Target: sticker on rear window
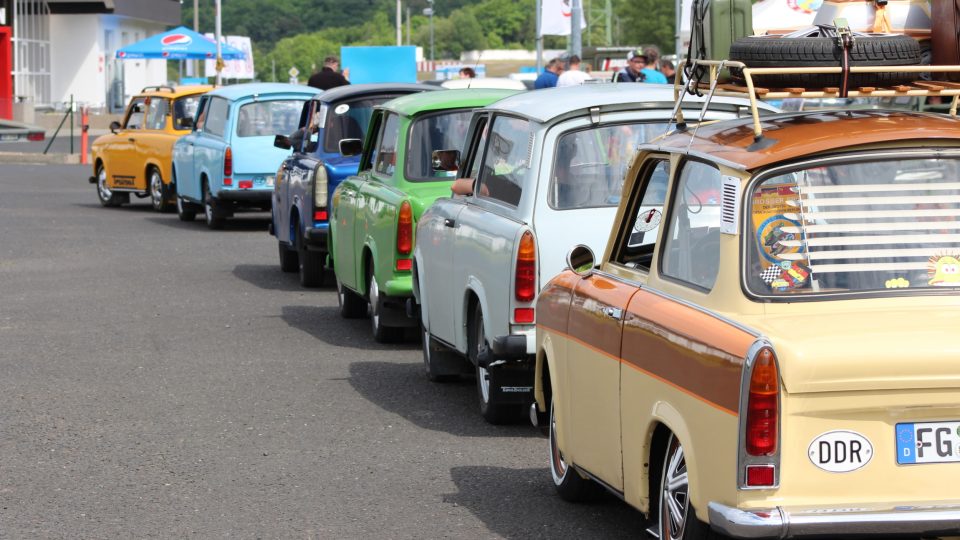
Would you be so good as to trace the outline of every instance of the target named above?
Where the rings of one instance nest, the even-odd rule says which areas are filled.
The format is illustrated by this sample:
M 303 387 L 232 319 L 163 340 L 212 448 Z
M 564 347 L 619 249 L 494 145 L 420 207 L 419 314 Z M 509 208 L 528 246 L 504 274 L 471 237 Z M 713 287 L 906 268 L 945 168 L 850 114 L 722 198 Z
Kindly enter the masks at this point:
M 339 104 L 334 110 L 335 114 L 340 115 L 342 115 L 346 113 L 350 109 L 350 105 L 348 104 Z

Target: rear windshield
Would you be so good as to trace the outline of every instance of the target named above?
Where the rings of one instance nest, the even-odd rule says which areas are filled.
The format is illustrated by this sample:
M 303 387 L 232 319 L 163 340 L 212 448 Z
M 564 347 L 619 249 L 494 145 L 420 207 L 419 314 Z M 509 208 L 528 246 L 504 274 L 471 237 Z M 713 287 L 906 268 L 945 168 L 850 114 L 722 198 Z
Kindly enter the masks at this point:
M 360 99 L 332 104 L 327 108 L 327 116 L 324 125 L 324 138 L 323 147 L 326 152 L 339 153 L 339 141 L 343 139 L 364 139 L 372 113 L 372 108 L 403 94 L 393 94 L 380 96 L 368 97 Z
M 758 296 L 795 298 L 799 295 L 822 295 L 901 290 L 930 291 L 960 288 L 960 160 L 949 158 L 910 158 L 839 163 L 800 170 L 767 178 L 751 188 L 748 212 L 749 237 L 746 243 L 745 281 L 750 291 Z
M 416 119 L 411 128 L 407 147 L 406 176 L 408 180 L 421 181 L 453 180 L 457 175 L 458 159 L 465 146 L 466 135 L 472 114 L 472 110 L 457 110 Z
M 278 134 L 289 134 L 297 129 L 302 108 L 306 100 L 275 100 L 248 103 L 240 106 L 236 130 L 237 136 L 242 137 L 268 136 L 272 137 Z
M 559 139 L 557 144 L 548 200 L 551 207 L 560 210 L 595 207 L 615 206 L 619 204 L 625 174 L 630 165 L 634 153 L 638 145 L 664 133 L 668 125 L 661 123 L 636 123 L 594 127 L 564 134 Z

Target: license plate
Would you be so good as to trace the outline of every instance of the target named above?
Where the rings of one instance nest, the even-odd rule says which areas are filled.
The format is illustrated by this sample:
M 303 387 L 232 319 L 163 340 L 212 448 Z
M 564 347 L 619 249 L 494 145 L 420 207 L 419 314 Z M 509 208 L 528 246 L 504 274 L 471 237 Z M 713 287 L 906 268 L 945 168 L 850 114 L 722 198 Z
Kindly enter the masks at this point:
M 960 421 L 948 421 L 944 422 L 906 423 L 896 424 L 897 458 L 897 464 L 912 464 L 960 462 Z
M 0 141 L 8 142 L 9 141 L 16 141 L 22 138 L 18 135 L 14 134 L 3 134 L 1 135 L 0 136 Z

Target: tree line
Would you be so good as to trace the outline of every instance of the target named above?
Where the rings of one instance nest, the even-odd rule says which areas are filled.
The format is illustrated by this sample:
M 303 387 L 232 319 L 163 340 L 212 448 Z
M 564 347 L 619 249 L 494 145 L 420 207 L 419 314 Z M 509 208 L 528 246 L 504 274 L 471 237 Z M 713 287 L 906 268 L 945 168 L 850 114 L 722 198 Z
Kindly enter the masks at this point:
M 222 0 L 222 30 L 224 34 L 249 36 L 253 43 L 257 75 L 260 80 L 286 79 L 285 72 L 294 65 L 302 73 L 309 74 L 327 55 L 338 55 L 341 46 L 379 46 L 396 44 L 396 0 Z M 435 0 L 433 22 L 436 59 L 457 59 L 462 51 L 481 49 L 535 49 L 535 0 Z M 607 25 L 603 10 L 607 0 L 581 0 L 590 22 L 584 44 L 601 45 L 657 44 L 663 51 L 672 52 L 674 36 L 674 2 L 662 0 L 610 0 L 612 14 L 610 28 L 611 43 L 607 42 Z M 403 41 L 407 43 L 406 10 L 410 9 L 410 44 L 423 47 L 425 56 L 429 57 L 430 37 L 429 18 L 421 13 L 431 5 L 427 0 L 403 0 Z M 212 31 L 214 23 L 213 0 L 200 0 L 200 31 Z M 193 24 L 192 2 L 185 1 L 182 10 L 182 23 L 190 28 Z M 566 48 L 567 38 L 548 36 L 545 40 L 545 48 Z

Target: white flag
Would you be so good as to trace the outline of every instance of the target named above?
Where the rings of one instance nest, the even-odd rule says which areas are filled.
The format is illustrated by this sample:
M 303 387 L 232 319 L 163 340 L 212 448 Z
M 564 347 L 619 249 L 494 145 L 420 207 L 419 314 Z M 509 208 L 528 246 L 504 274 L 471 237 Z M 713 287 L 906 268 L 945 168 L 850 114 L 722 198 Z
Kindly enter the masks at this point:
M 541 27 L 541 35 L 560 35 L 565 36 L 571 34 L 571 29 L 572 9 L 571 0 L 542 0 Z M 586 28 L 586 22 L 581 8 L 581 29 Z

